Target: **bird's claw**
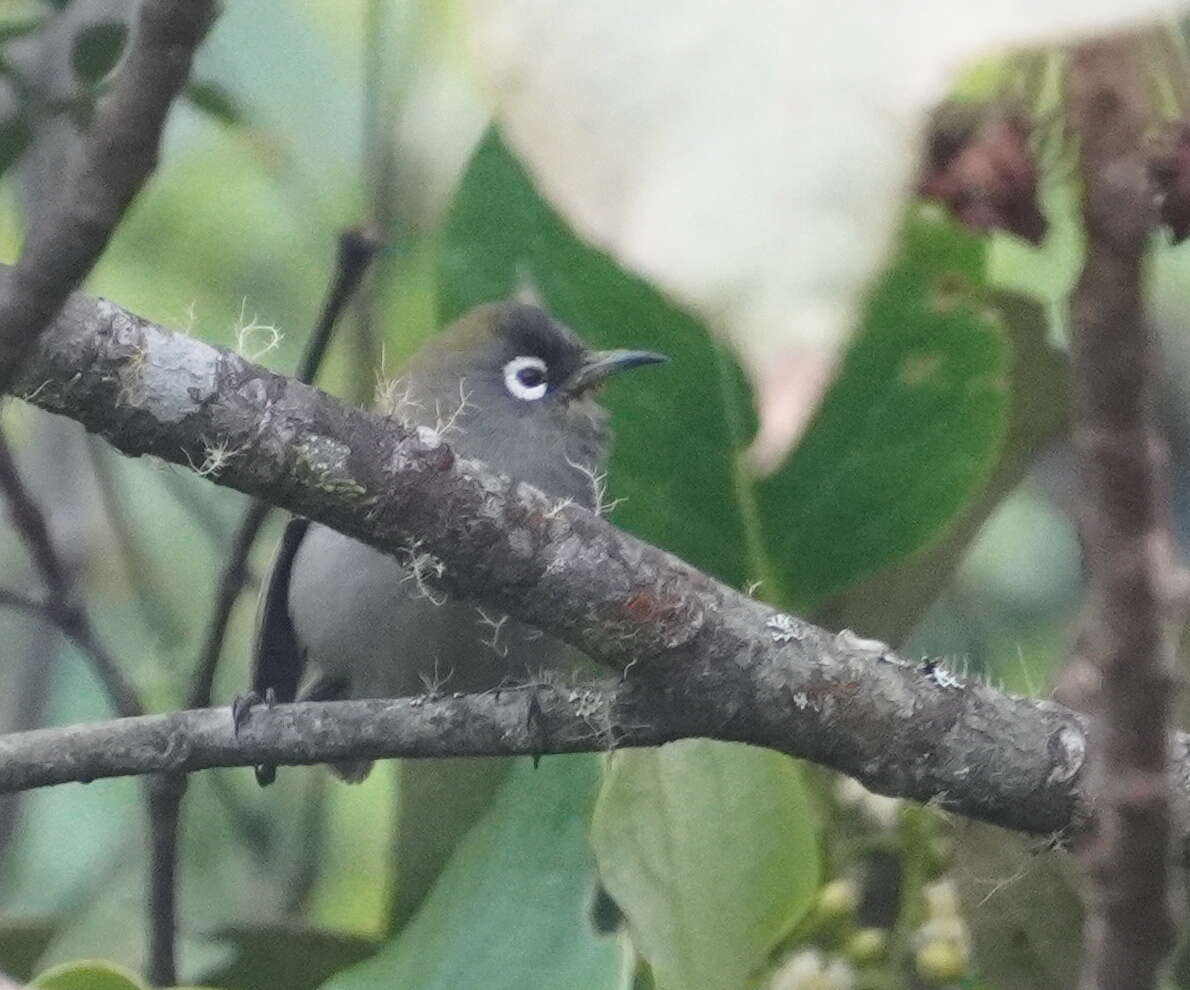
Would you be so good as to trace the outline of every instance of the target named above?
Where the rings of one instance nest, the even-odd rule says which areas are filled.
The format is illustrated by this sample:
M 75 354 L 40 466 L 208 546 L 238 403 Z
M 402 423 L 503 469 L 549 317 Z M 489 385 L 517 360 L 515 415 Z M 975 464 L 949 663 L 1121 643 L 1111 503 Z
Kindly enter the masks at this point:
M 271 709 L 277 702 L 275 690 L 269 686 L 263 696 L 255 690 L 251 690 L 234 698 L 231 705 L 233 724 L 233 734 L 238 738 L 240 730 L 249 719 L 251 710 L 254 705 L 262 704 Z M 266 764 L 253 766 L 254 774 L 260 787 L 268 786 L 276 780 L 277 766 Z
M 268 687 L 263 696 L 258 691 L 251 690 L 234 698 L 231 704 L 231 710 L 233 722 L 233 734 L 238 737 L 240 729 L 249 719 L 251 708 L 256 705 L 262 704 L 271 709 L 276 703 L 276 694 L 274 688 Z
M 532 685 L 530 689 L 526 717 L 526 728 L 539 742 L 539 746 L 531 755 L 534 769 L 538 769 L 545 743 L 545 735 L 543 713 L 536 685 Z

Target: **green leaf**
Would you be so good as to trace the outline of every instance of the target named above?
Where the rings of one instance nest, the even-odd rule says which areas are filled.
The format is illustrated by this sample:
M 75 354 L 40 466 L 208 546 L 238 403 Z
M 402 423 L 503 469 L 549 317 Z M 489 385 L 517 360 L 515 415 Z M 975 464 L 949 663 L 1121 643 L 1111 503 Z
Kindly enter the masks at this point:
M 648 961 L 658 990 L 739 990 L 755 981 L 775 946 L 812 904 L 820 873 L 814 815 L 796 764 L 781 754 L 741 745 L 689 740 L 650 750 L 615 753 L 596 809 L 592 837 L 603 882 L 626 915 L 635 946 Z
M 245 122 L 244 112 L 225 87 L 213 82 L 193 82 L 186 87 L 185 94 L 190 103 L 206 115 L 230 126 L 239 126 Z
M 80 81 L 88 85 L 95 84 L 108 75 L 117 64 L 124 49 L 128 31 L 123 23 L 109 22 L 90 25 L 82 29 L 75 39 L 71 55 L 72 66 Z
M 960 893 L 964 916 L 970 927 L 976 967 L 985 984 L 1000 990 L 1056 990 L 1078 984 L 1082 945 L 1084 913 L 1079 894 L 1082 878 L 1078 863 L 1067 852 L 1038 850 L 1036 842 L 989 825 L 970 822 L 962 823 L 955 836 L 955 855 L 962 868 L 953 872 Z
M 395 986 L 426 990 L 482 987 L 486 990 L 556 990 L 617 988 L 621 981 L 622 954 L 615 939 L 594 936 L 587 917 L 595 880 L 586 834 L 601 762 L 595 756 L 547 757 L 535 771 L 529 760 L 520 760 L 484 819 L 467 835 L 412 923 L 370 960 L 339 975 L 326 984 L 327 990 L 387 990 Z
M 602 254 L 578 241 L 538 196 L 494 132 L 478 148 L 455 196 L 443 233 L 440 260 L 440 314 L 444 322 L 480 302 L 508 296 L 527 284 L 541 293 L 547 306 L 593 345 L 648 347 L 670 354 L 670 366 L 638 372 L 611 386 L 606 397 L 617 429 L 611 468 L 612 495 L 626 498 L 613 517 L 617 523 L 735 585 L 763 578 L 762 595 L 787 606 L 811 607 L 862 578 L 930 546 L 987 479 L 1003 442 L 1008 420 L 1008 372 L 1013 348 L 1002 318 L 983 290 L 983 246 L 935 211 L 918 211 L 907 224 L 901 252 L 870 298 L 860 327 L 824 403 L 796 452 L 777 473 L 757 483 L 738 463 L 754 431 L 750 397 L 738 368 L 697 322 Z
M 49 918 L 6 918 L 0 918 L 0 971 L 16 979 L 25 980 L 31 978 L 36 964 L 46 950 L 57 931 L 59 922 Z
M 1000 296 L 997 303 L 1012 347 L 1008 372 L 1010 409 L 1007 430 L 985 482 L 940 535 L 921 550 L 895 561 L 835 594 L 815 614 L 829 628 L 851 628 L 893 644 L 902 644 L 952 575 L 972 539 L 1000 502 L 1017 486 L 1038 453 L 1066 427 L 1068 406 L 1068 357 L 1048 344 L 1046 337 L 1047 323 L 1041 306 L 1017 296 Z
M 206 983 L 230 990 L 254 990 L 267 986 L 283 987 L 287 990 L 313 990 L 335 973 L 358 963 L 375 953 L 379 944 L 375 940 L 349 936 L 296 924 L 276 923 L 272 924 L 231 926 L 215 931 L 213 938 L 234 948 L 234 956 L 228 963 L 203 976 Z
M 611 497 L 624 499 L 614 512 L 613 521 L 733 584 L 742 585 L 749 579 L 748 534 L 734 464 L 742 440 L 733 429 L 736 422 L 751 424 L 751 413 L 737 373 L 697 321 L 670 304 L 647 284 L 628 275 L 603 254 L 579 242 L 539 198 L 521 170 L 493 132 L 479 148 L 458 190 L 445 224 L 440 257 L 440 318 L 445 323 L 478 303 L 510 296 L 527 283 L 538 290 L 553 313 L 597 347 L 645 347 L 666 353 L 672 361 L 665 368 L 645 369 L 610 383 L 604 402 L 613 412 L 616 432 L 611 471 Z
M 16 17 L 0 21 L 0 45 L 39 29 L 45 22 L 45 17 L 41 15 L 31 15 L 22 17 Z
M 0 175 L 4 174 L 9 168 L 17 162 L 28 146 L 32 138 L 33 134 L 28 122 L 23 116 L 15 115 L 0 123 Z
M 1001 316 L 984 300 L 981 284 L 984 251 L 979 242 L 959 232 L 940 212 L 923 211 L 908 224 L 898 256 L 870 298 L 861 329 L 807 434 L 783 469 L 755 485 L 759 524 L 785 601 L 806 609 L 859 578 L 915 551 L 940 532 L 987 476 L 1005 431 L 1008 404 L 1006 383 L 1009 349 Z
M 147 990 L 146 986 L 135 973 L 107 962 L 96 960 L 88 960 L 68 963 L 53 967 L 36 978 L 31 985 L 39 990 Z
M 938 586 L 923 565 L 944 573 L 1053 427 L 1062 383 L 1044 343 L 1044 325 L 1035 312 L 1016 312 L 1017 302 L 992 299 L 985 287 L 983 244 L 934 211 L 917 209 L 906 221 L 898 254 L 869 297 L 863 319 L 822 407 L 793 456 L 773 475 L 758 482 L 739 465 L 754 429 L 750 395 L 740 371 L 700 323 L 575 237 L 539 197 L 521 168 L 492 132 L 478 148 L 458 188 L 441 234 L 439 313 L 444 323 L 478 303 L 533 288 L 551 311 L 596 347 L 644 347 L 669 353 L 672 364 L 614 381 L 605 395 L 617 429 L 610 474 L 612 497 L 627 497 L 613 515 L 615 522 L 737 586 L 759 577 L 765 598 L 804 610 L 836 602 L 871 579 L 923 610 Z M 784 923 L 775 900 L 754 905 L 773 912 L 728 940 L 717 938 L 726 909 L 681 919 L 681 939 L 708 952 L 698 971 L 725 984 L 754 972 Z M 764 865 L 764 841 L 724 839 L 698 850 L 697 867 L 743 900 L 752 883 L 770 883 L 791 896 L 787 917 L 796 917 L 808 880 L 796 855 L 778 866 Z M 654 967 L 659 986 L 680 986 L 689 973 L 673 974 L 676 923 L 657 906 L 663 896 L 632 891 L 648 908 L 628 909 L 634 942 Z M 768 809 L 785 771 L 765 762 L 766 772 L 746 768 L 730 775 L 736 808 Z M 600 868 L 620 857 L 632 862 L 645 856 L 643 843 L 622 831 L 599 841 Z M 780 848 L 813 846 L 815 825 L 804 815 L 774 838 Z M 775 828 L 762 812 L 725 816 L 721 808 L 705 813 L 712 822 L 728 816 L 739 833 Z M 600 798 L 602 828 L 621 818 L 607 810 L 628 799 L 613 795 Z M 657 888 L 685 881 L 678 864 L 653 877 Z M 675 779 L 712 772 L 694 756 Z M 697 807 L 704 783 L 690 783 L 690 803 Z M 1027 387 L 1027 399 L 1009 403 L 1012 387 Z M 620 761 L 662 759 L 655 754 L 630 754 Z

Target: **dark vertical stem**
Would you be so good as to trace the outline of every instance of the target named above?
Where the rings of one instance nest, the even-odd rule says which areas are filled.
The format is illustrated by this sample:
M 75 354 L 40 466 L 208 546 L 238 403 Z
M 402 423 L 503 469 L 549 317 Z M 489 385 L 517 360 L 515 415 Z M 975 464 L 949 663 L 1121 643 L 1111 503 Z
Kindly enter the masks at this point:
M 1144 314 L 1143 293 L 1149 242 L 1156 220 L 1143 147 L 1152 113 L 1135 37 L 1086 45 L 1075 51 L 1068 82 L 1068 114 L 1080 142 L 1086 258 L 1072 301 L 1075 438 L 1083 481 L 1083 532 L 1092 606 L 1082 640 L 1084 654 L 1100 670 L 1102 686 L 1095 702 L 1091 781 L 1095 794 L 1096 822 L 1086 853 L 1090 877 L 1082 990 L 1153 987 L 1160 964 L 1173 944 L 1169 791 L 1167 771 L 1172 659 L 1163 632 L 1162 584 L 1170 566 L 1161 474 L 1167 453 L 1154 428 L 1154 339 Z
M 149 978 L 155 986 L 168 986 L 176 982 L 175 948 L 178 824 L 185 787 L 185 776 L 158 775 L 149 784 L 151 847 L 149 889 L 147 903 L 149 927 Z M 188 708 L 205 708 L 211 704 L 214 681 L 232 612 L 248 578 L 250 553 L 272 506 L 253 499 L 239 524 L 216 593 L 215 603 L 195 668 L 187 703 Z M 333 329 L 381 244 L 368 230 L 350 229 L 339 236 L 335 273 L 320 317 L 303 350 L 296 377 L 307 383 L 313 382 L 327 350 Z
M 7 730 L 17 732 L 39 727 L 49 699 L 51 683 L 59 661 L 59 651 L 53 648 L 53 641 L 56 634 L 53 625 L 43 619 L 30 624 L 30 635 L 25 652 L 14 672 L 5 676 L 6 685 L 14 692 L 13 718 Z M 17 793 L 0 797 L 0 869 L 11 847 L 21 821 L 22 794 Z
M 153 986 L 164 987 L 177 985 L 177 979 L 175 955 L 178 827 L 181 801 L 186 787 L 185 775 L 155 774 L 145 779 L 150 831 L 150 847 L 147 904 L 149 923 L 146 969 L 148 980 Z

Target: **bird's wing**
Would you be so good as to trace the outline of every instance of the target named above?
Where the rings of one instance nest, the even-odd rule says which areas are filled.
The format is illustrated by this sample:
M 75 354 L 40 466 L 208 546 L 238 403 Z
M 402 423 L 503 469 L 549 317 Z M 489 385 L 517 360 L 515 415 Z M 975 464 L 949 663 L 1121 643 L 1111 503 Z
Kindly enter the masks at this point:
M 289 608 L 289 590 L 293 561 L 309 526 L 309 520 L 294 517 L 286 526 L 259 600 L 253 656 L 252 690 L 263 699 L 270 691 L 277 701 L 287 702 L 295 699 L 305 660 L 298 645 Z

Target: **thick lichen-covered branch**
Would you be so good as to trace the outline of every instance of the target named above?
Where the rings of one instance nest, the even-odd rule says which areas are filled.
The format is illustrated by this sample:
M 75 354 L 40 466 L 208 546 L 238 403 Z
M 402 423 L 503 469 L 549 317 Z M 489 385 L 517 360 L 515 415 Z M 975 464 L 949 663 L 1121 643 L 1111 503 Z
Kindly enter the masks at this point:
M 846 632 L 833 634 L 753 600 L 598 518 L 456 456 L 436 433 L 349 407 L 313 388 L 270 372 L 228 351 L 164 330 L 106 301 L 76 295 L 39 342 L 18 384 L 19 393 L 43 408 L 76 418 L 130 455 L 152 455 L 326 524 L 397 556 L 431 555 L 440 589 L 475 599 L 556 634 L 622 674 L 622 682 L 586 688 L 547 688 L 460 698 L 290 706 L 253 714 L 237 742 L 226 711 L 186 713 L 11 736 L 0 742 L 0 790 L 149 770 L 181 771 L 226 764 L 317 762 L 346 755 L 387 756 L 534 753 L 652 744 L 697 735 L 771 747 L 850 773 L 881 792 L 936 802 L 963 814 L 1041 835 L 1081 829 L 1089 813 L 1080 780 L 1087 740 L 1082 717 L 1058 705 L 1015 697 L 894 656 L 883 645 Z

